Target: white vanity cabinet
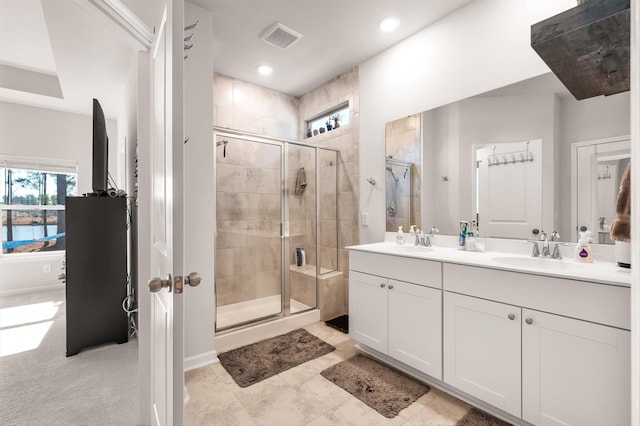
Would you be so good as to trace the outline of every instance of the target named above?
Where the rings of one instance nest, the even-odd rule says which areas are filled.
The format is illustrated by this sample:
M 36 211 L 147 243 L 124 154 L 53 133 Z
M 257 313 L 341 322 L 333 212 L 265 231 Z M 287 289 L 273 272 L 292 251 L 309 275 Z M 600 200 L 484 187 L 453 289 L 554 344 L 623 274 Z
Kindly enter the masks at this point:
M 349 334 L 351 338 L 376 350 L 386 354 L 388 347 L 388 298 L 387 279 L 373 275 L 350 271 L 349 280 Z
M 609 425 L 630 425 L 630 331 L 546 313 L 523 309 L 522 342 L 522 365 L 523 419 L 534 424 Z
M 521 417 L 521 382 L 520 378 L 521 366 L 521 308 L 510 305 L 453 293 L 444 292 L 444 382 L 517 417 Z
M 350 252 L 349 300 L 349 335 L 356 341 L 431 376 L 440 380 L 442 376 L 442 316 L 441 263 L 368 253 Z M 430 282 L 436 288 L 423 285 Z M 366 270 L 374 273 L 364 273 L 360 270 Z
M 445 264 L 443 269 L 444 305 L 444 381 L 477 398 L 533 424 L 625 425 L 630 423 L 630 332 L 619 327 L 629 326 L 628 313 L 629 288 L 456 265 Z M 579 287 L 572 297 L 561 297 L 572 290 L 572 286 Z M 569 313 L 580 318 L 570 318 Z

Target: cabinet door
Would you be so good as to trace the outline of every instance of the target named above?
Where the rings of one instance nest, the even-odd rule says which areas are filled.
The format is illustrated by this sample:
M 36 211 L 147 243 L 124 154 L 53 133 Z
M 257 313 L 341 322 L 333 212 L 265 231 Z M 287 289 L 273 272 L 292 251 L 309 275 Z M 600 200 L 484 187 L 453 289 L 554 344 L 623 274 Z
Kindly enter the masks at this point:
M 442 376 L 442 294 L 441 290 L 389 279 L 388 287 L 389 335 L 389 356 L 415 368 L 440 380 Z
M 387 287 L 388 283 L 386 278 L 350 271 L 349 284 L 349 334 L 354 340 L 386 354 L 388 349 L 387 302 L 388 292 Z
M 444 292 L 444 381 L 459 389 L 517 417 L 521 417 L 521 328 L 520 321 L 521 309 L 518 307 L 452 293 Z
M 556 315 L 523 309 L 523 419 L 534 424 L 613 425 L 630 425 L 630 332 L 619 329 Z

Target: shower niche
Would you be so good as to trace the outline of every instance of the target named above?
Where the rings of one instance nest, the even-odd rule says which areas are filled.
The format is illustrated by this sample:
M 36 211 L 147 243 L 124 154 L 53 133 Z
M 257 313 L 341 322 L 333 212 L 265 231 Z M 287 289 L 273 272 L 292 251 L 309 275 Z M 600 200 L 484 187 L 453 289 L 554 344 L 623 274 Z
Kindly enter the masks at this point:
M 216 198 L 216 241 L 215 258 L 216 332 L 232 330 L 320 308 L 323 293 L 318 283 L 331 284 L 332 280 L 342 282 L 342 274 L 338 272 L 337 197 L 338 151 L 286 140 L 225 130 L 215 130 Z

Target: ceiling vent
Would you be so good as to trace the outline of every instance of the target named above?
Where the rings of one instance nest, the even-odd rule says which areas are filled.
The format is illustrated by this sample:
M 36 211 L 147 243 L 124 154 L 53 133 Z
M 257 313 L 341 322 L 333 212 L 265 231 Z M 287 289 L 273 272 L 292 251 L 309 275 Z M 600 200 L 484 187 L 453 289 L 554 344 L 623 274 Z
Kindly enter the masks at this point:
M 287 49 L 297 42 L 302 36 L 301 34 L 280 23 L 276 23 L 261 35 L 261 39 L 271 45 L 283 49 Z

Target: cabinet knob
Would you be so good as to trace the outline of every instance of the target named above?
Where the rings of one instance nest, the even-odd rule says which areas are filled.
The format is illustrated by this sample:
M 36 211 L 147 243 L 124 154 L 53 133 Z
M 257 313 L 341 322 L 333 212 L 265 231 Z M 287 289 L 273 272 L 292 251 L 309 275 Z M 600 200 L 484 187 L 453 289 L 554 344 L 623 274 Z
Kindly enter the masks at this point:
M 508 319 L 511 320 L 515 320 L 515 314 L 512 313 L 508 315 Z
M 390 290 L 394 288 L 394 287 L 391 283 L 388 287 Z
M 525 322 L 530 325 L 531 324 L 533 323 L 533 319 L 531 318 L 527 318 L 526 317 Z
M 380 287 L 383 288 L 387 285 L 383 283 L 380 283 Z

